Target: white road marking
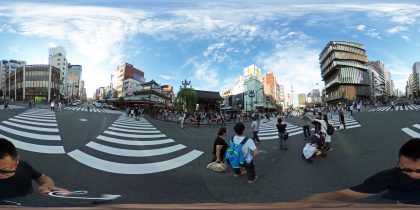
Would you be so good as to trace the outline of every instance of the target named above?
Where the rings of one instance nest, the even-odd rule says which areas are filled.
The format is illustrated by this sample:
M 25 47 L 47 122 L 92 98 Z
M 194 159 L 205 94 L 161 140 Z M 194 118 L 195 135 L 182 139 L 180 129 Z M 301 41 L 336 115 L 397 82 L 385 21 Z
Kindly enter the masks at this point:
M 81 163 L 90 167 L 103 171 L 120 174 L 147 174 L 160 172 L 170 170 L 184 165 L 194 160 L 204 153 L 200 151 L 194 150 L 184 155 L 168 160 L 160 162 L 141 164 L 129 164 L 113 162 L 105 160 L 100 159 L 89 155 L 79 150 L 75 150 L 67 154 L 72 158 Z
M 156 130 L 148 131 L 150 130 L 139 130 L 125 129 L 113 127 L 109 127 L 108 129 L 117 131 L 121 131 L 131 133 L 161 133 L 160 131 Z
M 60 136 L 58 135 L 45 135 L 37 134 L 26 132 L 21 131 L 6 127 L 0 125 L 0 130 L 2 130 L 12 134 L 21 136 L 34 139 L 45 140 L 61 140 Z
M 131 134 L 127 134 L 115 132 L 109 131 L 104 131 L 104 133 L 116 136 L 126 137 L 133 138 L 155 138 L 166 137 L 166 135 L 162 134 L 151 135 L 147 135 Z
M 115 138 L 100 135 L 96 138 L 98 139 L 109 142 L 118 144 L 129 145 L 141 146 L 156 145 L 170 143 L 174 142 L 174 140 L 170 139 L 159 140 L 143 141 L 126 140 Z
M 65 151 L 63 147 L 61 146 L 53 146 L 41 145 L 33 144 L 22 142 L 0 134 L 0 138 L 4 138 L 12 142 L 15 146 L 16 147 L 23 150 L 34 152 L 50 154 L 65 154 Z
M 186 148 L 186 146 L 180 144 L 168 147 L 156 149 L 144 150 L 132 150 L 116 148 L 100 144 L 93 142 L 89 142 L 86 146 L 96 150 L 99 151 L 110 154 L 114 155 L 132 157 L 145 157 L 156 156 L 170 153 Z
M 408 128 L 405 128 L 401 129 L 402 131 L 414 138 L 420 138 L 420 133 L 418 133 Z
M 41 127 L 29 126 L 18 124 L 11 122 L 7 121 L 3 121 L 2 123 L 16 127 L 25 129 L 38 131 L 51 132 L 58 132 L 60 131 L 56 128 L 45 128 Z

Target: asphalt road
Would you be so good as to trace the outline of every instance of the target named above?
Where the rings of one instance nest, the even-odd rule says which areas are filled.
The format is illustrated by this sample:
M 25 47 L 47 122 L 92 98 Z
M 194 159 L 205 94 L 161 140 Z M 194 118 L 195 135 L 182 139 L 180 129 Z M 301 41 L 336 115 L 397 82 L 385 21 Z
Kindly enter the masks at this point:
M 92 195 L 107 194 L 118 194 L 123 196 L 111 203 L 187 203 L 220 202 L 236 203 L 292 201 L 317 192 L 325 192 L 350 187 L 359 183 L 372 174 L 395 166 L 399 147 L 411 137 L 400 129 L 407 127 L 420 134 L 420 129 L 412 126 L 420 123 L 420 111 L 376 112 L 355 113 L 353 118 L 359 126 L 343 132 L 335 132 L 332 139 L 334 150 L 328 153 L 328 157 L 315 159 L 314 164 L 308 164 L 299 157 L 305 142 L 302 134 L 293 135 L 288 139 L 289 151 L 280 151 L 275 139 L 264 140 L 258 147 L 263 151 L 255 160 L 256 172 L 260 179 L 256 184 L 247 184 L 245 177 L 235 178 L 232 171 L 223 174 L 210 171 L 205 167 L 211 160 L 212 145 L 219 127 L 190 127 L 180 130 L 176 124 L 149 119 L 150 126 L 143 120 L 136 123 L 155 132 L 144 135 L 165 135 L 165 137 L 137 138 L 137 141 L 166 141 L 166 143 L 145 145 L 127 145 L 101 140 L 105 137 L 136 142 L 136 138 L 130 137 L 115 129 L 133 126 L 136 122 L 117 114 L 64 110 L 54 114 L 59 131 L 60 141 L 42 141 L 20 136 L 21 134 L 0 129 L 0 134 L 24 142 L 64 148 L 62 153 L 54 154 L 26 151 L 36 147 L 19 150 L 21 157 L 37 169 L 54 178 L 58 186 L 73 190 L 88 190 Z M 88 206 L 92 204 L 87 201 L 53 198 L 35 194 L 13 200 L 28 206 Z M 10 118 L 26 120 L 15 116 L 41 115 L 25 108 L 13 110 L 0 110 L 0 126 L 12 128 L 9 123 L 4 125 L 4 121 L 19 123 Z M 290 128 L 301 125 L 299 119 L 295 117 L 287 120 Z M 122 151 L 146 150 L 150 153 L 127 153 Z M 264 123 L 264 119 L 260 125 L 267 128 L 274 126 L 273 122 Z M 233 125 L 228 125 L 228 137 L 233 135 Z M 157 171 L 148 174 L 146 169 Z M 120 163 L 129 164 L 124 168 Z M 24 131 L 23 127 L 15 130 Z M 111 126 L 116 120 L 120 121 Z M 159 155 L 152 154 L 159 151 Z

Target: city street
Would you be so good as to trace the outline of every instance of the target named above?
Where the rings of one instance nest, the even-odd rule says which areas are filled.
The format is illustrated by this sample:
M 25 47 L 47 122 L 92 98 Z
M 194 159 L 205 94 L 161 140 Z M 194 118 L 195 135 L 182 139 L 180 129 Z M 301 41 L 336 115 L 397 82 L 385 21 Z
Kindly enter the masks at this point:
M 115 194 L 123 196 L 110 203 L 194 203 L 223 202 L 234 203 L 291 201 L 319 192 L 325 192 L 350 187 L 362 182 L 366 178 L 375 173 L 395 166 L 398 156 L 398 148 L 411 137 L 420 137 L 420 109 L 374 112 L 366 111 L 346 117 L 347 131 L 335 131 L 332 139 L 333 151 L 329 152 L 327 157 L 315 159 L 312 165 L 301 159 L 302 149 L 305 143 L 301 129 L 301 121 L 297 116 L 287 120 L 290 137 L 288 141 L 289 151 L 281 151 L 278 146 L 274 117 L 268 122 L 261 120 L 260 133 L 262 144 L 257 145 L 262 152 L 255 160 L 256 172 L 261 179 L 254 184 L 247 184 L 245 177 L 235 178 L 231 170 L 224 174 L 211 171 L 205 168 L 212 158 L 212 148 L 219 126 L 209 126 L 178 128 L 176 123 L 166 122 L 143 118 L 139 121 L 126 117 L 124 113 L 117 111 L 88 111 L 78 107 L 74 107 L 58 112 L 53 112 L 48 109 L 31 109 L 21 108 L 0 110 L 0 136 L 11 140 L 18 148 L 22 159 L 27 161 L 37 169 L 54 178 L 56 185 L 73 191 L 86 190 L 94 195 L 105 194 Z M 89 201 L 53 198 L 35 193 L 24 198 L 12 199 L 27 206 L 91 206 Z M 228 138 L 234 134 L 233 125 L 228 125 Z M 337 115 L 333 117 L 332 124 L 338 125 Z M 248 136 L 250 123 L 246 123 Z

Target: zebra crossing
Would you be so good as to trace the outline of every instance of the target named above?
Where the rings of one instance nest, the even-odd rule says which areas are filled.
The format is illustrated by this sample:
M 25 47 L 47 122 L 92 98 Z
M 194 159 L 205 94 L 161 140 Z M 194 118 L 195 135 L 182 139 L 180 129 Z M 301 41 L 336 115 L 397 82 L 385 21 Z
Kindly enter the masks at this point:
M 407 127 L 400 129 L 404 132 L 410 136 L 414 138 L 420 138 L 420 126 L 419 124 L 415 124 L 411 126 L 415 128 L 415 130 L 413 130 Z M 414 131 L 417 130 L 418 130 L 418 132 Z
M 345 116 L 344 122 L 345 120 L 346 129 L 349 129 L 361 127 L 362 125 L 358 122 L 351 116 Z M 335 128 L 339 127 L 340 123 L 339 117 L 338 115 L 334 115 L 333 114 L 332 119 L 329 120 L 329 123 L 333 125 Z
M 94 140 L 87 143 L 84 148 L 78 149 L 68 153 L 69 156 L 80 163 L 92 168 L 102 171 L 119 174 L 150 174 L 174 169 L 182 166 L 194 160 L 204 153 L 200 151 L 194 150 L 188 152 L 185 145 L 179 144 L 162 133 L 146 120 L 136 121 L 131 118 L 127 118 L 122 115 L 101 134 L 97 136 Z
M 104 113 L 117 114 L 121 114 L 122 112 L 120 111 L 104 109 L 100 109 L 93 107 L 94 108 L 90 108 L 90 112 Z M 88 111 L 87 107 L 65 107 L 64 110 L 79 111 L 83 111 L 87 112 Z
M 395 112 L 396 111 L 419 111 L 420 109 L 420 105 L 410 104 L 405 106 L 405 110 L 404 110 L 402 106 L 395 106 Z M 394 110 L 391 110 L 391 106 L 386 106 L 388 107 L 380 107 L 376 110 L 379 112 L 394 111 Z M 375 109 L 371 109 L 371 110 L 368 111 L 370 112 L 375 112 Z
M 43 109 L 31 109 L 8 119 L 0 123 L 0 137 L 10 140 L 17 148 L 28 151 L 41 153 L 54 154 L 65 154 L 65 150 L 61 144 L 61 139 L 55 115 L 55 113 L 51 111 Z
M 259 129 L 258 136 L 260 140 L 266 140 L 277 139 L 279 138 L 278 133 L 276 126 L 277 122 L 275 120 L 271 120 L 271 121 L 264 123 L 260 123 Z M 302 127 L 296 126 L 289 123 L 288 122 L 286 129 L 286 131 L 289 133 L 289 137 L 303 133 Z
M 21 106 L 15 105 L 8 105 L 8 106 L 6 110 L 9 109 L 19 109 L 26 108 Z M 0 105 L 0 110 L 5 110 L 4 108 L 4 105 Z

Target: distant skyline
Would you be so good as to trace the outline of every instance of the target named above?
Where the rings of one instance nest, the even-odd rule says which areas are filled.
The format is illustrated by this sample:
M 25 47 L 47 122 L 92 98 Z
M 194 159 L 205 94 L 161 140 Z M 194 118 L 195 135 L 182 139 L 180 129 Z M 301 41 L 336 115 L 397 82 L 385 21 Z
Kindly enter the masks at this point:
M 354 42 L 364 44 L 369 60 L 381 60 L 390 71 L 396 88 L 404 91 L 405 85 L 414 62 L 420 61 L 420 4 L 415 1 L 352 1 L 344 4 L 339 1 L 323 1 L 319 4 L 312 1 L 169 1 L 134 1 L 130 0 L 114 1 L 63 1 L 13 1 L 0 3 L 0 59 L 10 59 L 25 60 L 29 64 L 48 64 L 48 47 L 62 46 L 66 49 L 68 61 L 72 64 L 78 64 L 83 66 L 82 78 L 86 83 L 88 97 L 91 97 L 96 88 L 109 85 L 111 74 L 115 67 L 126 62 L 143 71 L 147 80 L 153 79 L 162 84 L 172 84 L 177 92 L 182 80 L 189 79 L 194 88 L 203 90 L 222 91 L 235 83 L 235 79 L 243 73 L 243 68 L 255 63 L 264 73 L 273 72 L 288 94 L 293 81 L 295 102 L 299 93 L 307 93 L 314 89 L 322 89 L 318 56 L 327 43 L 333 40 Z

